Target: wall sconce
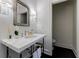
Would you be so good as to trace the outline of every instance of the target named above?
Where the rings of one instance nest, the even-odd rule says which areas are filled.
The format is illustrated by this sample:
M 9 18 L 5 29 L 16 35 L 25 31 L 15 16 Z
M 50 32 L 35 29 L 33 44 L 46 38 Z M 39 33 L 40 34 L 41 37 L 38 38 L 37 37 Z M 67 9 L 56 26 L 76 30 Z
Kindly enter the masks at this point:
M 36 11 L 32 9 L 31 10 L 31 14 L 30 15 L 34 18 L 36 18 Z

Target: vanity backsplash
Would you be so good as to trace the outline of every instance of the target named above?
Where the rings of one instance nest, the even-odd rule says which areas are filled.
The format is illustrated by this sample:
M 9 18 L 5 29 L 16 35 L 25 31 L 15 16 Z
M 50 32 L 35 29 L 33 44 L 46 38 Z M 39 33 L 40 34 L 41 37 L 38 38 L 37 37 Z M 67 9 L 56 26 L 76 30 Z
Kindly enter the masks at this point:
M 14 26 L 14 29 L 10 30 L 9 28 L 9 38 L 13 38 L 26 37 L 31 37 L 33 33 L 36 33 L 36 31 L 35 31 L 31 28 L 27 27 L 29 28 L 26 27 Z

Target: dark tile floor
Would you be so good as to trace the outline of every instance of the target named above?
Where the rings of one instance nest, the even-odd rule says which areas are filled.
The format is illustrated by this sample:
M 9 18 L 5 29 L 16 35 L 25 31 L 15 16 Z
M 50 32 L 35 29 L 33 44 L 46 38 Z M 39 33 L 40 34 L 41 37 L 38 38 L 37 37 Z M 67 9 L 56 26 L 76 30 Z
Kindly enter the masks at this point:
M 45 54 L 42 55 L 42 58 L 76 58 L 72 50 L 59 47 L 55 46 L 54 45 L 53 56 L 49 56 Z

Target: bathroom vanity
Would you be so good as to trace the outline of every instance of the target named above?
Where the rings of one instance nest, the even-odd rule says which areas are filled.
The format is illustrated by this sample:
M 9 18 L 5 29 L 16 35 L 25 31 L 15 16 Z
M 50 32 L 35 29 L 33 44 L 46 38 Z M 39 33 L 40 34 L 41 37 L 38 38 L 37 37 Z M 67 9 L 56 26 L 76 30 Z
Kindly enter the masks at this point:
M 43 39 L 43 54 L 44 52 L 44 37 L 47 35 L 43 34 L 33 34 L 32 37 L 23 37 L 19 38 L 15 39 L 17 38 L 7 39 L 1 39 L 0 42 L 7 47 L 7 58 L 8 56 L 8 49 L 11 49 L 21 55 L 18 56 L 21 58 L 22 58 L 22 56 L 21 52 L 30 47 L 33 47 L 34 44 L 38 42 L 38 41 Z
M 44 37 L 47 35 L 43 34 L 33 34 L 32 31 L 27 31 L 26 33 L 26 30 L 23 34 L 22 32 L 22 36 L 18 38 L 16 38 L 18 35 L 18 31 L 14 30 L 16 31 L 13 33 L 17 34 L 13 36 L 16 36 L 14 37 L 11 38 L 11 35 L 10 36 L 11 39 L 5 39 L 1 39 L 0 42 L 7 47 L 7 54 L 6 54 L 8 59 L 9 55 L 9 54 L 12 55 L 10 54 L 14 54 L 13 53 L 9 53 L 9 50 L 13 50 L 11 51 L 18 53 L 20 58 L 24 57 L 23 56 L 22 52 L 28 49 L 28 47 L 31 51 L 31 55 L 32 55 L 35 49 L 34 50 L 34 45 L 37 43 L 42 46 L 43 49 L 42 50 L 43 54 L 44 52 Z M 24 0 L 14 0 L 13 3 L 13 22 L 14 26 L 19 26 L 26 27 L 30 27 L 30 9 L 28 5 L 24 2 L 22 1 Z M 43 42 L 42 44 L 38 43 L 41 39 Z M 25 54 L 27 55 L 26 52 Z

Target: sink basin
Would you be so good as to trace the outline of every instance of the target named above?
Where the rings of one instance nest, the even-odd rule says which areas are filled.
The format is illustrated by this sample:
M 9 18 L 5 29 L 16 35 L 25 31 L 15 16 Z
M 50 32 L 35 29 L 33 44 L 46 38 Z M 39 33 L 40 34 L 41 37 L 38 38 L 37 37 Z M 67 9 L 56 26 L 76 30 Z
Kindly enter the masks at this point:
M 12 39 L 1 39 L 0 42 L 6 46 L 10 48 L 18 53 L 20 53 L 27 48 L 31 46 L 46 36 L 45 34 L 33 34 L 33 36 L 26 38 L 28 37 L 21 37 L 17 38 L 17 39 L 13 37 Z

